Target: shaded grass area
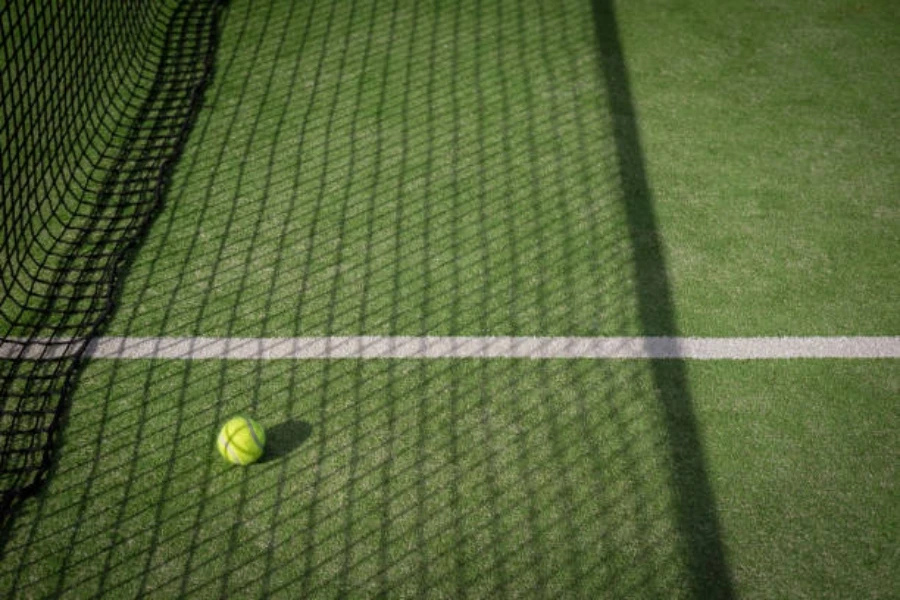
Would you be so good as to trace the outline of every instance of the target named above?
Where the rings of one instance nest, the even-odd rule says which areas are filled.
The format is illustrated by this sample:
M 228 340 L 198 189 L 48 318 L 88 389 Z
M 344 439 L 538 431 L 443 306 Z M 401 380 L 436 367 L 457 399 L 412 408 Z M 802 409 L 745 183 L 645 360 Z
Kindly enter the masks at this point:
M 65 435 L 61 461 L 44 495 L 26 508 L 10 534 L 0 572 L 0 585 L 15 597 L 109 595 L 322 597 L 372 595 L 478 596 L 681 597 L 696 587 L 686 566 L 690 558 L 677 526 L 670 480 L 673 471 L 690 483 L 697 474 L 668 460 L 667 435 L 644 363 L 624 361 L 490 361 L 150 362 L 94 362 L 86 369 Z M 688 364 L 700 429 L 706 442 L 707 466 L 716 495 L 736 593 L 742 597 L 888 597 L 896 587 L 896 497 L 898 367 L 895 361 L 722 362 Z M 226 417 L 239 411 L 254 415 L 268 425 L 273 444 L 265 461 L 246 469 L 225 465 L 214 449 L 216 430 Z
M 650 377 L 641 363 L 577 361 L 441 361 L 194 362 L 96 361 L 85 370 L 66 433 L 59 466 L 40 501 L 27 506 L 7 542 L 0 583 L 15 596 L 54 595 L 245 597 L 371 596 L 490 597 L 554 596 L 687 597 L 693 585 L 672 499 L 666 428 L 655 401 Z M 231 413 L 250 413 L 271 428 L 274 451 L 261 463 L 245 469 L 228 466 L 213 448 L 217 428 Z

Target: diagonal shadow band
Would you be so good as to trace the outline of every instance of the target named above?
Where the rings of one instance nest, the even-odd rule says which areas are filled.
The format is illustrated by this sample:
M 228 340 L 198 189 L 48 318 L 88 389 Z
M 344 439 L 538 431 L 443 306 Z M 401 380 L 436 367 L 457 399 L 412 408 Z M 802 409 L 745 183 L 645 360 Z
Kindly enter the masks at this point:
M 634 107 L 627 67 L 624 60 L 615 11 L 610 0 L 591 0 L 599 63 L 609 91 L 609 112 L 611 116 L 629 236 L 633 253 L 637 308 L 644 335 L 678 335 L 672 298 L 665 259 L 659 241 L 653 196 L 647 178 L 645 162 Z M 697 425 L 684 360 L 662 361 L 652 361 L 651 371 L 666 426 L 677 523 L 690 573 L 694 596 L 700 598 L 730 598 L 735 596 L 723 545 L 715 498 L 707 474 L 703 445 Z

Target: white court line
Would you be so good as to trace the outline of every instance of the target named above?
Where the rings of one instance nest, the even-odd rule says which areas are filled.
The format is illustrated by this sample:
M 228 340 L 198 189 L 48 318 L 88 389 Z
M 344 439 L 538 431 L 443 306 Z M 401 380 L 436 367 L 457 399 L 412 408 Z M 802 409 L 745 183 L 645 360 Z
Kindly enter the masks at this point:
M 260 338 L 181 337 L 102 337 L 89 342 L 86 355 L 95 359 L 194 359 L 257 360 L 363 359 L 395 358 L 412 359 L 476 358 L 572 359 L 668 359 L 729 360 L 808 358 L 900 358 L 900 336 L 868 337 L 749 337 L 727 338 L 667 337 L 485 337 L 338 336 L 332 337 Z M 40 360 L 59 358 L 76 353 L 86 342 L 69 340 L 32 340 L 12 339 L 0 342 L 0 358 L 24 358 Z

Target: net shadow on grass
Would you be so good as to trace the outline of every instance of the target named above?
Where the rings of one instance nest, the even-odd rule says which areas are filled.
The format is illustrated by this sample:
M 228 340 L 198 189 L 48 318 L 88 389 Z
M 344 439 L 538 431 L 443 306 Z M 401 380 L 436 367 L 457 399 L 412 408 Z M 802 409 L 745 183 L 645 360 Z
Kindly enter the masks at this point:
M 95 361 L 85 370 L 53 484 L 14 529 L 0 573 L 0 583 L 16 595 L 110 596 L 452 596 L 697 597 L 706 591 L 726 597 L 728 586 L 705 572 L 707 558 L 720 559 L 710 495 L 691 496 L 686 486 L 707 485 L 682 365 L 634 361 L 466 360 L 193 361 Z M 578 335 L 671 333 L 672 319 L 659 252 L 642 241 L 655 238 L 648 187 L 634 160 L 640 157 L 620 51 L 602 9 L 579 0 L 551 9 L 541 3 L 501 0 L 436 4 L 358 1 L 343 3 L 232 2 L 225 16 L 216 78 L 171 187 L 167 205 L 133 267 L 111 333 L 126 335 Z M 225 418 L 246 411 L 265 424 L 284 423 L 286 449 L 247 469 L 226 466 L 213 450 L 216 431 Z
M 15 596 L 37 591 L 60 596 L 184 595 L 256 595 L 316 597 L 322 595 L 551 595 L 669 597 L 685 584 L 674 542 L 658 426 L 645 394 L 653 389 L 640 369 L 582 361 L 447 361 L 338 361 L 267 364 L 261 372 L 255 364 L 105 362 L 91 365 L 82 384 L 96 390 L 97 405 L 79 404 L 66 438 L 80 443 L 66 448 L 67 459 L 54 476 L 52 492 L 41 496 L 34 519 L 22 519 L 0 576 Z M 292 411 L 310 422 L 313 435 L 292 452 L 246 469 L 227 466 L 213 451 L 218 414 L 250 408 L 266 423 Z M 222 408 L 208 401 L 213 393 L 232 400 Z

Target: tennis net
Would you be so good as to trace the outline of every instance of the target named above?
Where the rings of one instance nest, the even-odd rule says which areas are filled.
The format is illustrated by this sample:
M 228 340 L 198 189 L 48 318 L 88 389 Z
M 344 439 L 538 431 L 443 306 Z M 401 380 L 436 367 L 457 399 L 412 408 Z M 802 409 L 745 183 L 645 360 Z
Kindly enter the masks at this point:
M 164 2 L 39 2 L 12 0 L 0 5 L 0 298 L 0 517 L 4 526 L 17 502 L 39 487 L 52 462 L 54 447 L 86 344 L 97 333 L 113 309 L 117 285 L 129 257 L 160 206 L 168 175 L 200 106 L 203 90 L 211 72 L 220 3 L 216 0 L 168 0 Z

